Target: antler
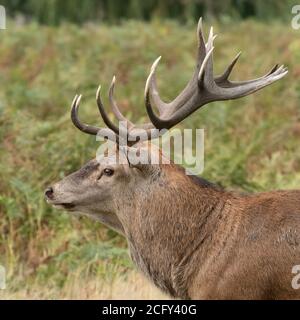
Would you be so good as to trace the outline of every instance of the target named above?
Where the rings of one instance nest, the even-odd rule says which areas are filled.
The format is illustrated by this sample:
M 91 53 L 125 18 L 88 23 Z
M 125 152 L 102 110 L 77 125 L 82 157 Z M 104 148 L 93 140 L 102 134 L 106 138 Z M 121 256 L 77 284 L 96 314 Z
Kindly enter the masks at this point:
M 110 139 L 112 135 L 116 134 L 118 143 L 126 141 L 130 146 L 140 140 L 146 140 L 156 138 L 161 134 L 158 129 L 169 129 L 183 120 L 195 111 L 210 102 L 223 100 L 236 99 L 248 95 L 269 85 L 285 76 L 288 72 L 286 67 L 276 65 L 265 75 L 257 79 L 245 81 L 230 81 L 229 77 L 241 53 L 239 53 L 220 76 L 214 77 L 213 72 L 213 42 L 216 37 L 213 33 L 213 28 L 211 27 L 207 43 L 205 43 L 202 26 L 202 19 L 200 18 L 197 30 L 198 45 L 196 67 L 191 79 L 184 89 L 172 102 L 166 103 L 161 99 L 157 89 L 155 73 L 161 57 L 157 58 L 153 64 L 145 86 L 145 103 L 147 112 L 151 122 L 141 125 L 135 125 L 124 116 L 119 109 L 114 99 L 115 76 L 113 79 L 109 91 L 109 99 L 113 113 L 121 124 L 118 128 L 110 119 L 106 113 L 100 95 L 100 85 L 97 91 L 96 98 L 99 110 L 104 122 L 108 128 L 104 129 L 82 124 L 78 118 L 78 109 L 81 96 L 76 96 L 73 101 L 72 106 L 71 118 L 75 126 L 84 132 L 95 135 L 99 134 Z M 158 109 L 159 115 L 154 112 L 152 107 L 151 100 Z
M 149 76 L 147 82 L 145 90 L 145 97 L 147 112 L 151 121 L 157 129 L 165 128 L 168 129 L 174 126 L 198 109 L 209 102 L 232 99 L 236 99 L 250 94 L 280 79 L 286 75 L 288 71 L 283 65 L 278 68 L 277 64 L 272 70 L 264 76 L 253 80 L 236 82 L 230 81 L 228 78 L 240 55 L 240 53 L 236 56 L 226 69 L 222 75 L 214 78 L 213 71 L 213 42 L 216 36 L 213 33 L 213 28 L 211 27 L 207 43 L 205 44 L 202 27 L 202 19 L 200 18 L 197 29 L 198 41 L 198 49 L 196 69 L 191 79 L 183 91 L 172 102 L 168 103 L 163 102 L 159 95 L 156 84 L 155 73 L 159 59 L 154 62 Z M 150 97 L 159 110 L 162 110 L 161 116 L 157 116 L 154 112 L 150 101 Z
M 132 145 L 141 140 L 148 140 L 153 139 L 159 136 L 160 133 L 151 123 L 140 126 L 137 126 L 123 116 L 113 98 L 113 92 L 115 80 L 115 76 L 109 90 L 109 97 L 113 112 L 119 121 L 119 127 L 116 126 L 109 118 L 104 108 L 100 95 L 101 85 L 98 89 L 96 95 L 96 99 L 99 111 L 104 122 L 108 128 L 102 128 L 89 125 L 83 123 L 79 120 L 78 115 L 78 111 L 82 95 L 76 95 L 72 102 L 71 111 L 71 119 L 73 123 L 77 128 L 83 132 L 93 135 L 99 135 L 103 137 L 111 140 L 120 144 L 125 144 Z

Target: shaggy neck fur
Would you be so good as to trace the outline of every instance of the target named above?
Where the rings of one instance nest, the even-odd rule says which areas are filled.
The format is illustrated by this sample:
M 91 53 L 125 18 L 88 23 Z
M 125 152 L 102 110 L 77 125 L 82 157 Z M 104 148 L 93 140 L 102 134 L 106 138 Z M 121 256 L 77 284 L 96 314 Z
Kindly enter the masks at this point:
M 227 200 L 232 195 L 201 178 L 187 176 L 182 168 L 174 165 L 164 165 L 160 175 L 156 175 L 151 184 L 151 189 L 146 186 L 135 195 L 135 201 L 136 207 L 129 206 L 126 218 L 122 222 L 129 245 L 131 256 L 137 267 L 161 289 L 172 296 L 186 299 L 189 298 L 188 289 L 188 283 L 193 275 L 194 270 L 190 264 L 196 254 L 204 259 L 210 242 Z

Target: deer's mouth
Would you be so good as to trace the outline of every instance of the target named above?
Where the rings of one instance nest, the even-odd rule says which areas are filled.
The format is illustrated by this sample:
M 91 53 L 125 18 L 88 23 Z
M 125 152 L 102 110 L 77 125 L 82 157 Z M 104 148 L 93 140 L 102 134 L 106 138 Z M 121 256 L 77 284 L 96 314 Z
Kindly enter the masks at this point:
M 74 202 L 61 202 L 57 199 L 55 199 L 54 191 L 52 187 L 49 187 L 45 192 L 45 198 L 47 202 L 57 208 L 72 211 L 75 207 L 76 206 Z
M 74 203 L 61 203 L 60 205 L 64 207 L 66 209 L 72 209 L 76 206 L 75 205 Z
M 53 206 L 59 208 L 65 209 L 67 210 L 71 210 L 75 208 L 75 204 L 73 203 L 52 203 Z

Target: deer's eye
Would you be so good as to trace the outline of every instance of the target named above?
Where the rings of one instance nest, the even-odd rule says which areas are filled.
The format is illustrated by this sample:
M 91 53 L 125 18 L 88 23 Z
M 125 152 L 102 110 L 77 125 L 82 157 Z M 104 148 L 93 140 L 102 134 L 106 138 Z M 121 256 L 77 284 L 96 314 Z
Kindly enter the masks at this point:
M 103 170 L 103 174 L 110 177 L 111 176 L 114 174 L 114 170 L 109 168 L 106 168 Z

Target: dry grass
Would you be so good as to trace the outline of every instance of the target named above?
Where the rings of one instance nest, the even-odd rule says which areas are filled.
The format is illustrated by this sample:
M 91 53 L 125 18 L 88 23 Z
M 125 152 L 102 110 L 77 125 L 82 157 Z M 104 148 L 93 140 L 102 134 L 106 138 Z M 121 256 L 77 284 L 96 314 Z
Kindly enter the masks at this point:
M 127 277 L 117 277 L 110 282 L 95 278 L 94 279 L 84 280 L 76 277 L 72 277 L 66 281 L 65 285 L 60 289 L 55 286 L 47 286 L 46 288 L 39 285 L 35 285 L 20 289 L 15 292 L 10 291 L 9 288 L 6 290 L 0 290 L 0 299 L 4 300 L 11 299 L 27 299 L 31 300 L 42 299 L 72 299 L 76 300 L 80 299 L 97 300 L 107 299 L 130 300 L 140 299 L 145 300 L 150 300 L 169 299 L 169 297 L 161 292 L 139 273 L 132 271 L 125 276 Z

